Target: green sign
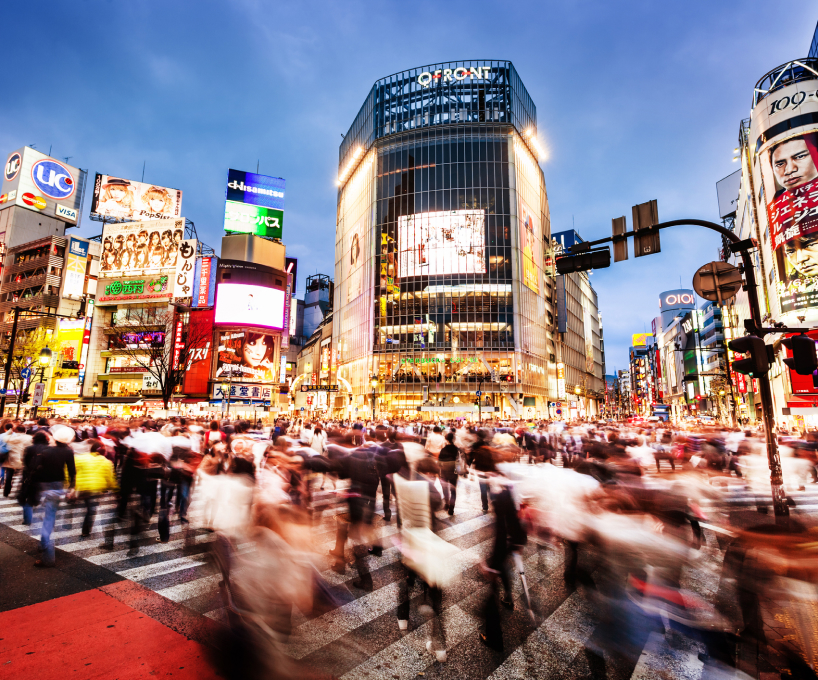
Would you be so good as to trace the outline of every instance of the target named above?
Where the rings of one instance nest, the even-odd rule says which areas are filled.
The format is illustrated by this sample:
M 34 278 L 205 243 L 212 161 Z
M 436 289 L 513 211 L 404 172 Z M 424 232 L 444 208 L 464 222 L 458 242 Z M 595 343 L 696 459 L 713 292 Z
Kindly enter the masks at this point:
M 281 238 L 283 227 L 283 211 L 270 208 L 231 201 L 226 201 L 225 205 L 224 228 L 226 232 L 233 232 L 248 233 L 275 238 Z
M 145 279 L 125 281 L 118 279 L 105 286 L 105 296 L 131 295 L 137 295 L 145 292 L 146 283 Z M 152 293 L 161 293 L 167 291 L 168 276 L 162 276 L 154 280 L 147 282 L 147 292 Z

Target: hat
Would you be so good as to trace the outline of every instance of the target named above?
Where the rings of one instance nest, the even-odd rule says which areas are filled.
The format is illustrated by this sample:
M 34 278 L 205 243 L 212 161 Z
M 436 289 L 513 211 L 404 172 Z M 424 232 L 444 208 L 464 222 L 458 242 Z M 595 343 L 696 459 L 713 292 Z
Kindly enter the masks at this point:
M 55 425 L 51 430 L 52 435 L 56 441 L 65 444 L 69 444 L 75 440 L 76 435 L 73 429 L 64 425 Z

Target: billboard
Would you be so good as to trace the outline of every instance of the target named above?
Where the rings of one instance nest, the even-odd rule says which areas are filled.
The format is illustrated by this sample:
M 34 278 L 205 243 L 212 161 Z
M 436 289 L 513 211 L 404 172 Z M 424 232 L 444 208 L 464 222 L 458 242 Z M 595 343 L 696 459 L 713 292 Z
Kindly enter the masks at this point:
M 232 331 L 219 333 L 217 362 L 215 380 L 229 379 L 233 381 L 248 382 L 271 382 L 275 380 L 276 372 L 276 356 L 275 337 L 264 333 L 248 331 Z
M 364 271 L 364 263 L 367 255 L 364 250 L 366 217 L 360 218 L 346 234 L 345 261 L 347 276 L 347 291 L 346 302 L 350 302 L 356 298 L 363 292 Z
M 183 240 L 179 243 L 176 257 L 176 266 L 173 290 L 174 297 L 179 303 L 189 304 L 192 300 L 194 281 L 195 260 L 197 251 L 197 239 L 189 239 Z
M 171 299 L 173 290 L 172 281 L 167 274 L 134 279 L 129 278 L 105 279 L 100 282 L 100 287 L 97 291 L 96 304 L 120 304 L 145 301 L 152 301 L 156 302 Z
M 736 214 L 741 183 L 742 170 L 739 169 L 716 183 L 719 212 L 720 219 Z
M 162 269 L 176 269 L 178 248 L 184 237 L 184 219 L 180 218 L 172 221 L 156 220 L 118 224 L 105 224 L 102 236 L 102 249 L 100 257 L 100 277 L 127 276 L 149 271 L 156 272 Z
M 214 257 L 201 257 L 197 259 L 194 274 L 192 307 L 213 307 L 215 300 L 215 290 L 218 258 Z
M 215 311 L 215 324 L 258 326 L 277 329 L 284 329 L 284 313 L 285 291 L 278 289 L 249 284 L 218 283 L 217 287 Z
M 520 199 L 520 247 L 522 251 L 522 283 L 539 295 L 540 289 L 540 270 L 538 263 L 542 262 L 540 229 L 539 231 L 538 220 L 534 213 L 522 199 Z
M 235 202 L 275 209 L 280 211 L 284 209 L 285 187 L 285 180 L 281 178 L 229 169 L 225 197 L 227 201 Z
M 776 287 L 782 313 L 818 306 L 818 99 L 814 95 L 816 81 L 811 79 L 797 82 L 772 92 L 754 107 L 751 118 L 750 139 L 754 146 L 756 171 L 761 177 L 761 190 L 757 196 L 759 212 L 766 211 L 769 227 L 769 238 L 777 274 Z
M 9 154 L 4 167 L 2 186 L 0 190 L 0 209 L 16 205 L 74 225 L 78 225 L 87 172 L 57 160 L 28 147 L 24 147 Z
M 179 219 L 181 215 L 182 192 L 179 190 L 96 173 L 91 206 L 91 215 L 137 221 Z
M 184 375 L 183 392 L 188 395 L 201 394 L 207 394 L 211 369 L 212 343 L 212 335 L 214 313 L 214 309 L 195 309 L 190 312 L 189 328 L 198 328 L 196 335 L 206 336 L 208 339 L 203 346 L 191 348 L 188 354 L 188 362 Z
M 85 285 L 85 276 L 88 259 L 88 241 L 72 237 L 69 240 L 69 245 L 66 259 L 64 284 L 62 294 L 63 298 L 81 299 L 84 293 Z
M 273 238 L 281 238 L 283 231 L 283 211 L 262 206 L 248 204 L 231 201 L 225 201 L 224 230 L 228 232 L 248 233 Z
M 646 347 L 648 343 L 648 338 L 652 338 L 652 334 L 648 333 L 642 333 L 638 334 L 632 334 L 632 347 Z
M 403 278 L 423 275 L 430 276 L 450 274 L 485 274 L 485 212 L 481 210 L 464 210 L 426 212 L 398 217 L 399 276 Z

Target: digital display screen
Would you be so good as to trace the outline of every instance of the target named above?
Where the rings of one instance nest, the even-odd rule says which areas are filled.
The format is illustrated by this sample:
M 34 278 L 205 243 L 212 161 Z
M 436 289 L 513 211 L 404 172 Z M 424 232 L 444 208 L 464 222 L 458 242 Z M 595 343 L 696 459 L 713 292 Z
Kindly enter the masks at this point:
M 219 283 L 217 287 L 215 313 L 215 324 L 242 325 L 283 329 L 284 323 L 284 309 L 285 291 L 277 289 L 247 284 Z
M 283 231 L 283 211 L 260 206 L 231 201 L 225 201 L 224 230 L 228 232 L 248 233 L 273 238 L 281 238 Z
M 400 278 L 425 275 L 430 276 L 449 274 L 485 274 L 485 214 L 483 210 L 456 210 L 422 213 L 398 217 L 399 274 Z
M 225 200 L 266 207 L 278 210 L 284 210 L 285 182 L 283 178 L 269 176 L 248 172 L 229 169 Z

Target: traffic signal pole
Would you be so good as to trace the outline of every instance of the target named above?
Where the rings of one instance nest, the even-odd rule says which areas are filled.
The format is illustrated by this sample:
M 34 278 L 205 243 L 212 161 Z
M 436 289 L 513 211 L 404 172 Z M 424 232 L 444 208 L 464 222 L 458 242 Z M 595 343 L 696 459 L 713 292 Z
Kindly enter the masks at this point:
M 639 234 L 643 235 L 649 232 L 677 226 L 698 226 L 718 232 L 732 244 L 730 251 L 741 254 L 746 280 L 746 287 L 751 315 L 750 323 L 745 323 L 746 330 L 760 337 L 771 332 L 779 332 L 796 331 L 801 329 L 766 329 L 762 326 L 760 306 L 753 264 L 748 250 L 757 246 L 751 239 L 741 240 L 735 233 L 720 225 L 709 221 L 694 219 L 683 219 L 659 223 L 645 229 L 640 230 Z M 773 505 L 776 517 L 787 517 L 789 513 L 786 494 L 784 489 L 781 463 L 775 433 L 772 392 L 768 374 L 764 373 L 756 378 L 759 385 L 764 426 Z M 617 243 L 637 234 L 636 230 L 594 241 L 581 243 L 571 248 L 571 256 L 599 245 L 612 242 Z

